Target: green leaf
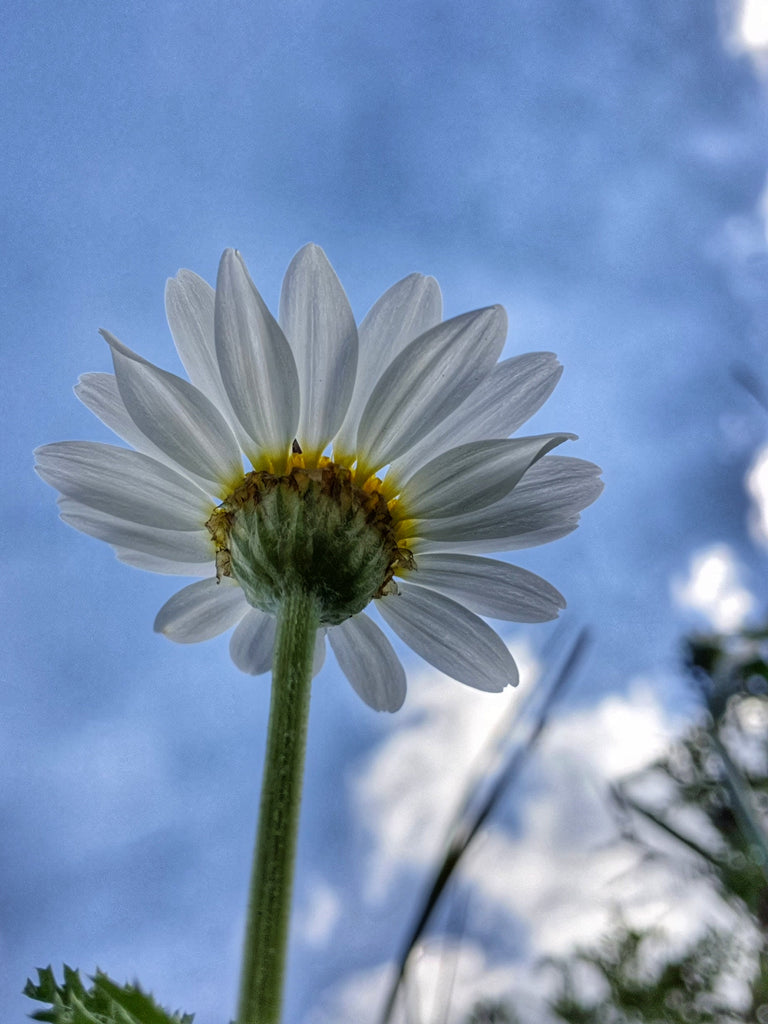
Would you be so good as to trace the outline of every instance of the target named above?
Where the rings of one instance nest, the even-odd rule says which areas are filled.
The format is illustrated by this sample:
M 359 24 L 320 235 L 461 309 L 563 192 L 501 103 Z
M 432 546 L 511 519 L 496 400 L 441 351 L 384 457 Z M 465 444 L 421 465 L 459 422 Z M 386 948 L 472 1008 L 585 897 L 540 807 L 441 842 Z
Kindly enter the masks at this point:
M 57 983 L 51 965 L 45 968 L 38 968 L 38 984 L 28 979 L 23 993 L 33 1000 L 50 1005 L 50 1009 L 43 1009 L 31 1014 L 32 1019 L 50 1024 L 193 1024 L 193 1015 L 171 1012 L 160 1007 L 152 996 L 142 990 L 137 983 L 120 986 L 99 970 L 90 980 L 94 983 L 87 990 L 77 971 L 64 964 L 62 986 Z

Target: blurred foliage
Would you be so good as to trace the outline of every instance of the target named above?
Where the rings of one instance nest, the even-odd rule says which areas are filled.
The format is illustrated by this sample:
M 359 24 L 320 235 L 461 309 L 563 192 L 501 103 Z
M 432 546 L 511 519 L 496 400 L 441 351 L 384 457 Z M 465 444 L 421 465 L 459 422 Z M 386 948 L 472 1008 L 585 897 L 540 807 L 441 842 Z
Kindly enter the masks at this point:
M 476 1005 L 468 1019 L 467 1024 L 521 1024 L 520 1018 L 508 1007 L 501 1003 L 486 1001 Z
M 724 976 L 739 968 L 740 950 L 731 934 L 710 929 L 681 957 L 668 960 L 653 974 L 649 974 L 644 948 L 654 933 L 639 932 L 622 925 L 596 951 L 578 953 L 569 961 L 560 961 L 556 965 L 561 974 L 561 988 L 550 1007 L 556 1019 L 574 1024 L 691 1024 L 736 1024 L 743 1020 L 723 999 L 718 990 Z M 604 993 L 599 998 L 588 1001 L 574 978 L 577 968 L 591 968 Z
M 121 986 L 110 980 L 106 974 L 99 972 L 91 979 L 93 985 L 87 990 L 77 971 L 64 964 L 63 972 L 64 980 L 62 985 L 57 984 L 52 967 L 38 968 L 38 984 L 28 980 L 23 993 L 35 1001 L 50 1004 L 50 1009 L 38 1011 L 30 1015 L 33 1020 L 57 1024 L 193 1024 L 193 1015 L 170 1012 L 159 1007 L 152 997 L 136 986 L 129 985 Z
M 724 910 L 721 923 L 705 927 L 683 950 L 676 949 L 660 927 L 643 931 L 630 927 L 618 913 L 613 930 L 597 946 L 539 966 L 555 972 L 555 985 L 542 1019 L 577 1024 L 768 1024 L 768 630 L 751 630 L 728 636 L 695 637 L 686 643 L 686 670 L 703 699 L 703 715 L 662 759 L 612 791 L 611 798 L 624 840 L 636 845 L 643 862 L 664 861 L 679 872 L 682 886 L 695 877 L 704 881 Z M 465 1023 L 516 1020 L 512 1006 L 476 1007 Z

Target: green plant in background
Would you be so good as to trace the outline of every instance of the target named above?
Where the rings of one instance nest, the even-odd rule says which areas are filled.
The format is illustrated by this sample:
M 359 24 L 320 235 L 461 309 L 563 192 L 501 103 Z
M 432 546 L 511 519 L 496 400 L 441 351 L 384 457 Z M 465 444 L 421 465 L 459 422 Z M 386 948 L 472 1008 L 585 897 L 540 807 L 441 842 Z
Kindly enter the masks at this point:
M 737 940 L 731 933 L 709 929 L 681 956 L 669 959 L 653 971 L 649 971 L 646 948 L 664 937 L 654 931 L 640 932 L 620 923 L 613 934 L 606 937 L 596 950 L 578 952 L 569 960 L 557 961 L 555 965 L 560 974 L 560 988 L 550 1005 L 556 1019 L 573 1024 L 722 1024 L 736 1024 L 743 1019 L 723 999 L 718 990 L 723 978 L 741 969 L 744 953 Z M 585 1000 L 575 975 L 585 969 L 592 974 L 592 980 L 601 984 L 604 995 L 591 1001 Z
M 63 969 L 63 984 L 58 984 L 50 967 L 38 970 L 38 984 L 28 980 L 24 992 L 32 1000 L 50 1005 L 50 1010 L 41 1010 L 31 1014 L 32 1019 L 50 1024 L 168 1024 L 193 1024 L 193 1015 L 170 1012 L 159 1007 L 152 997 L 134 985 L 119 986 L 99 970 L 91 980 L 92 986 L 86 989 L 77 971 L 65 965 Z
M 731 925 L 708 926 L 681 951 L 670 953 L 663 927 L 641 930 L 629 926 L 617 911 L 615 929 L 593 948 L 576 950 L 570 957 L 547 960 L 539 966 L 556 972 L 555 994 L 549 998 L 545 1020 L 576 1024 L 766 1024 L 768 1020 L 768 630 L 745 630 L 733 635 L 700 636 L 686 642 L 686 671 L 704 700 L 704 715 L 658 762 L 634 776 L 610 794 L 624 838 L 636 845 L 644 860 L 662 860 L 679 872 L 683 886 L 694 876 L 703 879 L 730 913 Z M 465 1024 L 496 1019 L 488 1014 L 509 1012 L 514 1020 L 514 1001 L 488 1008 L 478 1004 Z M 645 793 L 662 791 L 664 798 L 651 801 Z
M 466 1024 L 522 1024 L 519 1017 L 512 1010 L 500 1003 L 489 1001 L 483 1001 L 474 1008 Z

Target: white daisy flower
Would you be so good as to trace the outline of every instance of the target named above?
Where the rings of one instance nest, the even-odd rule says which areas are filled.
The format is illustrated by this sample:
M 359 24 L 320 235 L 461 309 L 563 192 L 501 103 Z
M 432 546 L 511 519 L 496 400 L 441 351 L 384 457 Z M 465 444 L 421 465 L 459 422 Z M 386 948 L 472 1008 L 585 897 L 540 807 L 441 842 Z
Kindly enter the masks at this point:
M 167 318 L 189 381 L 152 365 L 105 331 L 116 373 L 86 373 L 75 388 L 78 398 L 132 448 L 77 441 L 50 444 L 37 450 L 37 473 L 61 492 L 61 517 L 74 528 L 114 545 L 119 560 L 153 572 L 203 577 L 175 594 L 159 611 L 154 628 L 179 643 L 202 642 L 235 626 L 229 649 L 236 666 L 251 674 L 271 669 L 277 608 L 287 579 L 317 594 L 321 609 L 314 671 L 323 663 L 326 636 L 344 673 L 363 700 L 375 709 L 395 711 L 405 699 L 405 671 L 385 634 L 364 610 L 372 601 L 389 627 L 420 656 L 454 679 L 493 692 L 517 682 L 517 668 L 502 639 L 480 616 L 526 623 L 553 619 L 566 602 L 554 587 L 529 571 L 482 554 L 530 547 L 564 536 L 577 526 L 580 511 L 602 491 L 596 465 L 547 453 L 574 435 L 565 433 L 509 438 L 551 394 L 562 369 L 551 353 L 531 353 L 499 361 L 508 325 L 503 307 L 492 306 L 443 321 L 441 295 L 436 280 L 413 273 L 386 291 L 357 328 L 346 294 L 321 248 L 308 244 L 293 258 L 283 282 L 278 323 L 267 308 L 237 251 L 224 252 L 215 289 L 186 269 L 167 283 Z

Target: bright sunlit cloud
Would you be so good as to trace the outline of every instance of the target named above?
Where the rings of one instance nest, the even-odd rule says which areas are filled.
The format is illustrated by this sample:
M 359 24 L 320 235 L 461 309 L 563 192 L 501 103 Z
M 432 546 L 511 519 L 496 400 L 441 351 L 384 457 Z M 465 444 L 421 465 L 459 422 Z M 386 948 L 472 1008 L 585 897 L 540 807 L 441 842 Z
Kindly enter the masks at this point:
M 522 811 L 523 837 L 513 837 L 496 828 L 490 830 L 465 870 L 478 897 L 488 907 L 504 907 L 509 914 L 526 920 L 532 955 L 557 955 L 597 939 L 609 927 L 614 900 L 638 900 L 637 850 L 619 840 L 619 829 L 606 787 L 654 762 L 666 749 L 679 728 L 661 706 L 650 682 L 637 680 L 627 695 L 608 697 L 592 708 L 576 711 L 552 723 L 537 752 L 535 770 L 542 781 L 539 793 L 527 799 Z M 654 901 L 666 904 L 663 892 L 653 886 Z M 649 888 L 643 884 L 646 903 Z M 491 871 L 493 864 L 505 866 Z
M 750 51 L 768 50 L 768 0 L 741 0 L 738 12 L 736 33 L 738 41 L 743 49 Z
M 761 72 L 768 72 L 768 0 L 728 0 L 723 21 L 723 37 L 726 48 L 733 54 L 748 54 L 752 59 L 757 70 Z
M 445 678 L 429 670 L 413 682 L 407 720 L 372 755 L 356 776 L 352 798 L 372 841 L 370 898 L 382 899 L 400 869 L 431 866 L 440 850 L 474 762 L 518 694 L 482 694 L 463 687 L 446 688 Z M 592 708 L 576 711 L 550 725 L 546 737 L 546 776 L 558 776 L 558 796 L 568 791 L 568 798 L 556 805 L 552 801 L 530 808 L 530 815 L 552 815 L 565 831 L 592 816 L 593 805 L 601 790 L 594 780 L 615 780 L 652 762 L 669 742 L 673 727 L 648 683 L 637 684 L 627 696 L 609 696 Z M 529 653 L 516 648 L 514 654 L 521 667 L 522 687 L 536 684 L 537 669 Z M 590 843 L 596 837 L 594 820 L 589 829 Z
M 749 525 L 751 534 L 756 543 L 768 547 L 768 445 L 758 451 L 746 476 L 746 484 L 747 490 L 752 500 Z
M 508 688 L 501 693 L 485 693 L 463 686 L 430 668 L 412 676 L 409 688 L 409 698 L 399 717 L 398 727 L 361 770 L 354 785 L 353 799 L 362 824 L 375 838 L 370 862 L 368 898 L 381 899 L 399 867 L 431 864 L 441 847 L 474 763 L 513 703 L 519 700 L 538 675 L 538 667 L 530 650 L 520 643 L 511 647 L 520 671 L 521 682 L 518 689 Z
M 323 880 L 318 880 L 313 887 L 307 905 L 298 916 L 297 933 L 304 942 L 317 948 L 326 947 L 341 915 L 342 905 L 340 895 L 336 889 Z
M 610 695 L 593 707 L 574 711 L 556 719 L 547 729 L 528 772 L 529 783 L 518 801 L 521 834 L 513 836 L 497 825 L 486 828 L 462 864 L 461 880 L 471 893 L 467 909 L 475 923 L 489 920 L 498 928 L 499 915 L 525 924 L 527 950 L 513 961 L 506 958 L 489 960 L 475 939 L 447 940 L 430 937 L 415 955 L 408 1001 L 416 1019 L 463 1022 L 478 999 L 514 997 L 518 1007 L 530 1008 L 530 1019 L 539 1019 L 551 979 L 533 966 L 541 957 L 565 955 L 577 947 L 594 943 L 611 928 L 619 905 L 627 923 L 641 927 L 663 927 L 670 943 L 684 945 L 711 923 L 721 923 L 722 905 L 706 882 L 691 877 L 681 893 L 679 875 L 661 859 L 643 864 L 636 847 L 622 840 L 606 787 L 658 760 L 680 730 L 683 719 L 670 716 L 657 697 L 659 684 L 638 678 L 626 695 Z M 389 792 L 391 819 L 372 815 L 367 821 L 381 860 L 395 859 L 388 872 L 380 870 L 380 884 L 405 863 L 430 865 L 425 847 L 414 850 L 404 838 L 422 831 L 441 840 L 445 816 L 444 776 L 458 749 L 456 730 L 468 725 L 472 745 L 481 734 L 479 719 L 465 718 L 466 710 L 426 698 L 408 725 L 408 751 L 433 750 L 419 762 L 420 786 L 394 785 Z M 392 966 L 383 964 L 350 977 L 328 996 L 312 1022 L 363 1019 L 357 1012 L 383 1001 Z M 397 774 L 405 753 L 397 733 L 372 756 L 360 782 L 365 793 L 382 792 L 385 779 Z M 390 832 L 394 822 L 401 822 L 400 842 L 393 843 Z M 449 992 L 449 1007 L 438 1005 L 441 992 Z M 425 677 L 412 692 L 431 688 Z
M 679 608 L 692 611 L 703 617 L 712 629 L 723 632 L 730 632 L 743 626 L 755 607 L 755 596 L 742 584 L 742 568 L 732 548 L 723 542 L 700 551 L 692 557 L 687 577 L 672 580 L 672 595 Z
M 440 1022 L 444 1024 L 464 1024 L 475 1006 L 481 1002 L 504 1002 L 513 991 L 518 1007 L 529 1005 L 539 1008 L 544 993 L 542 972 L 532 972 L 529 965 L 513 964 L 505 961 L 492 963 L 482 948 L 473 942 L 441 939 L 428 942 L 414 954 L 402 996 L 393 1014 L 393 1024 Z M 353 973 L 312 1010 L 302 1024 L 333 1024 L 374 1020 L 386 997 L 391 978 L 390 964 Z

